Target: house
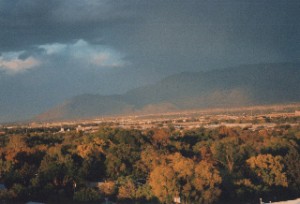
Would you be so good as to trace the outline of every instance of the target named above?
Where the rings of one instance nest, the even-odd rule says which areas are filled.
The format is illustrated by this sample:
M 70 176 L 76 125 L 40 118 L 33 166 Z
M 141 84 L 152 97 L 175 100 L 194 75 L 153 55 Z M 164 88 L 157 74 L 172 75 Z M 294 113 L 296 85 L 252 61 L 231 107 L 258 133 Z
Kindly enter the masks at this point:
M 59 132 L 60 133 L 64 133 L 65 131 L 65 130 L 62 126 Z

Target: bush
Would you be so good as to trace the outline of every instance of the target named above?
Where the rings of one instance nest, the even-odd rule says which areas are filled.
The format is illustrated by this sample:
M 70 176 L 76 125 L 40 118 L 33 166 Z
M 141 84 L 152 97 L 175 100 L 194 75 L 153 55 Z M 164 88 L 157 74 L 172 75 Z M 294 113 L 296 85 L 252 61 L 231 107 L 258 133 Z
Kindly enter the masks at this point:
M 0 201 L 3 200 L 12 200 L 16 198 L 17 197 L 16 193 L 12 192 L 14 191 L 10 191 L 6 189 L 4 190 L 0 190 Z
M 76 201 L 84 202 L 95 201 L 100 200 L 101 198 L 100 194 L 97 190 L 90 188 L 84 188 L 74 193 L 73 199 Z

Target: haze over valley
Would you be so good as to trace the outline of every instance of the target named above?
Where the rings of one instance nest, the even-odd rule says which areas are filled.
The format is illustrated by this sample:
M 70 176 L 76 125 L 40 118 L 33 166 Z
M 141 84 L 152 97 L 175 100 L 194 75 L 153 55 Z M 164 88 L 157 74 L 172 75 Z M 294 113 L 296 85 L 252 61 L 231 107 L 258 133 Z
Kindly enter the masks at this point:
M 121 95 L 98 95 L 86 94 L 77 96 L 68 100 L 54 108 L 44 113 L 37 116 L 35 120 L 47 121 L 77 119 L 86 119 L 96 117 L 116 115 L 125 115 L 162 113 L 198 109 L 239 107 L 259 105 L 282 104 L 294 103 L 300 101 L 300 95 L 298 94 L 300 87 L 300 64 L 284 63 L 266 64 L 246 65 L 220 70 L 201 72 L 186 72 L 170 76 L 152 85 L 145 86 L 131 90 Z

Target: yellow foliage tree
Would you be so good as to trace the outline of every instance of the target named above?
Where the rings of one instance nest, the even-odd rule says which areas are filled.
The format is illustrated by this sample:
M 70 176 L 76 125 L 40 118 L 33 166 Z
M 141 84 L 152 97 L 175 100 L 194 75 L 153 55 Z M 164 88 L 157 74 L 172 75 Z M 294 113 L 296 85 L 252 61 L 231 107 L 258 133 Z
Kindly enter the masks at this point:
M 195 176 L 194 182 L 194 186 L 198 192 L 199 198 L 197 199 L 199 203 L 212 203 L 217 200 L 217 199 L 221 193 L 221 189 L 217 187 L 221 184 L 222 180 L 218 170 L 210 163 L 204 160 L 203 159 L 200 163 L 196 164 L 195 168 L 195 172 L 194 176 Z
M 128 179 L 125 183 L 120 186 L 118 190 L 118 199 L 124 200 L 125 199 L 135 199 L 136 197 L 136 193 L 137 189 L 135 185 L 131 179 Z
M 185 178 L 189 177 L 193 175 L 194 166 L 194 162 L 191 159 L 183 157 L 180 153 L 176 153 L 172 155 L 167 158 L 171 160 L 171 163 L 170 163 L 172 167 L 177 174 L 177 177 L 180 178 Z
M 172 155 L 169 155 L 166 159 L 167 161 L 156 167 L 150 174 L 150 178 L 149 183 L 152 188 L 153 194 L 163 203 L 170 203 L 174 197 L 180 195 L 183 200 L 188 203 L 211 203 L 217 200 L 218 196 L 222 193 L 218 186 L 221 184 L 222 180 L 220 176 L 219 172 L 213 165 L 213 164 L 203 160 L 199 163 L 195 164 L 193 160 L 183 157 L 180 153 L 176 153 Z
M 101 193 L 102 193 L 106 196 L 112 196 L 116 191 L 116 189 L 115 182 L 111 181 L 107 181 L 103 183 L 100 188 Z
M 262 179 L 263 182 L 269 186 L 280 186 L 287 187 L 288 185 L 286 173 L 282 170 L 284 170 L 283 159 L 281 156 L 273 156 L 270 154 L 267 154 L 263 155 L 259 155 L 255 157 L 252 157 L 246 161 L 250 168 L 258 177 Z
M 170 137 L 169 139 L 170 135 L 170 134 L 169 130 L 165 129 L 155 129 L 154 132 L 153 137 L 152 137 L 155 144 L 159 146 L 162 145 L 162 146 L 166 146 L 168 144 Z
M 178 191 L 176 184 L 177 184 L 176 181 L 175 172 L 172 168 L 167 165 L 163 164 L 164 165 L 157 166 L 150 174 L 150 176 L 149 183 L 152 188 L 152 191 L 155 196 L 163 203 L 171 203 L 173 198 Z

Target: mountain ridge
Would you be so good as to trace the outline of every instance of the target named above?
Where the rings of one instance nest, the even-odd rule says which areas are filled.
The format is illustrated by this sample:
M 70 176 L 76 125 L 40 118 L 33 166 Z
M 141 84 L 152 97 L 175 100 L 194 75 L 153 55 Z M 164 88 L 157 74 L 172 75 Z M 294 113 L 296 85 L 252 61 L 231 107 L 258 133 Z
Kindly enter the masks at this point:
M 297 93 L 300 88 L 300 63 L 264 63 L 266 64 L 245 65 L 219 70 L 215 70 L 204 72 L 185 72 L 169 76 L 154 84 L 133 89 L 121 95 L 109 95 L 105 96 L 94 94 L 85 94 L 74 97 L 70 99 L 50 110 L 37 116 L 35 120 L 45 121 L 88 118 L 100 116 L 128 114 L 142 114 L 157 113 L 202 108 L 220 108 L 237 107 L 255 105 L 263 105 L 279 103 L 287 103 L 300 101 L 300 94 Z

